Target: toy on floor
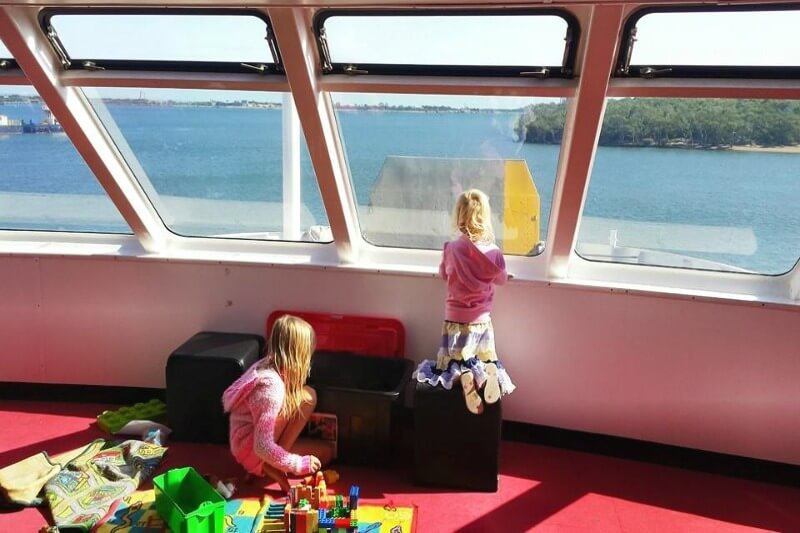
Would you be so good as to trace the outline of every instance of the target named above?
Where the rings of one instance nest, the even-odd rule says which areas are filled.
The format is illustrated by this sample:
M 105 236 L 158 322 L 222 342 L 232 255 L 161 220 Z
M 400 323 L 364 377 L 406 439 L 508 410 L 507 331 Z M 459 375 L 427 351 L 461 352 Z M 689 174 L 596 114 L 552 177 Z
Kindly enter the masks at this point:
M 355 533 L 358 529 L 357 511 L 359 496 L 359 486 L 351 486 L 349 497 L 345 498 L 341 495 L 329 495 L 327 491 L 327 484 L 336 482 L 339 477 L 337 473 L 333 471 L 319 472 L 304 479 L 302 483 L 291 488 L 289 500 L 284 509 L 284 528 L 287 533 L 308 533 L 345 531 L 349 533 Z
M 102 430 L 111 434 L 116 434 L 127 424 L 132 421 L 137 420 L 160 422 L 165 420 L 166 416 L 166 405 L 162 400 L 154 399 L 144 403 L 138 403 L 131 406 L 121 408 L 114 411 L 105 411 L 97 416 L 97 424 Z

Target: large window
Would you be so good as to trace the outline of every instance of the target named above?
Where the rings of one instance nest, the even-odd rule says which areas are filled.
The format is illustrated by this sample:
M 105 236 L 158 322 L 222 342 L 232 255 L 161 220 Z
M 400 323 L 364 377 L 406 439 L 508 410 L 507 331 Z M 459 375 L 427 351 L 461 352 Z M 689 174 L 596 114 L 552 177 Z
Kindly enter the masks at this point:
M 757 77 L 800 77 L 800 41 L 794 37 L 800 24 L 800 10 L 789 5 L 782 7 L 717 7 L 661 8 L 645 9 L 633 15 L 627 25 L 621 55 L 620 74 L 648 77 L 662 76 Z
M 0 71 L 5 70 L 16 67 L 16 63 L 12 56 L 8 50 L 5 46 L 1 40 L 0 43 Z
M 280 240 L 331 241 L 330 230 L 303 138 L 291 106 L 284 112 L 285 95 L 277 93 L 195 90 L 110 89 L 85 89 L 91 103 L 169 229 L 180 235 L 193 236 Z M 284 121 L 294 121 L 293 135 L 283 136 Z
M 0 229 L 119 233 L 130 233 L 130 229 L 62 130 L 34 90 L 24 86 L 0 86 Z
M 360 225 L 366 240 L 380 246 L 438 249 L 454 234 L 450 216 L 457 194 L 473 186 L 483 190 L 491 197 L 496 237 L 507 254 L 534 255 L 543 249 L 565 114 L 565 104 L 512 97 L 481 97 L 336 94 L 333 98 L 359 208 Z M 528 134 L 537 128 L 548 131 L 540 136 Z
M 800 101 L 630 98 L 609 100 L 578 238 L 577 252 L 586 259 L 648 265 L 769 274 L 781 274 L 791 269 L 800 255 L 800 156 Z
M 332 11 L 322 13 L 317 20 L 323 56 L 330 63 L 325 66 L 332 72 L 386 74 L 481 74 L 543 77 L 552 76 L 570 76 L 573 61 L 574 41 L 577 36 L 577 24 L 567 12 L 547 10 L 536 12 L 473 12 L 464 14 L 440 12 L 352 13 Z
M 133 13 L 100 11 L 58 12 L 46 12 L 43 22 L 57 50 L 61 47 L 73 68 L 108 69 L 127 68 L 261 72 L 275 71 L 278 53 L 267 20 L 250 13 L 199 11 L 188 12 L 178 9 L 167 12 L 145 12 Z

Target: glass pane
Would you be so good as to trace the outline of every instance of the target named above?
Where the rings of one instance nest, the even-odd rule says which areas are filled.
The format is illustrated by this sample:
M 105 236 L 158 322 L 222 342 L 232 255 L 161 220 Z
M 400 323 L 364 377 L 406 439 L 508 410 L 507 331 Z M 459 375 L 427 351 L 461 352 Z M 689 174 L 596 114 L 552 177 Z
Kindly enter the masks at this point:
M 266 40 L 267 25 L 265 21 L 254 16 L 220 15 L 91 14 L 69 15 L 53 15 L 51 22 L 70 57 L 76 59 L 229 62 L 275 63 Z
M 3 43 L 4 42 L 0 41 L 0 58 L 11 59 L 12 59 L 12 56 L 9 51 Z
M 356 94 L 337 94 L 333 96 L 359 210 L 360 223 L 365 239 L 376 245 L 440 250 L 444 242 L 454 236 L 451 213 L 457 194 L 475 186 L 490 195 L 494 217 L 494 230 L 499 243 L 507 254 L 528 255 L 540 253 L 545 237 L 564 121 L 563 105 L 544 102 L 533 108 L 528 108 L 536 99 L 509 97 L 484 97 Z M 552 127 L 552 135 L 546 139 L 530 138 L 525 142 L 524 128 L 546 123 Z
M 60 127 L 50 114 L 33 88 L 20 86 L 0 86 L 0 229 L 118 233 L 131 233 L 130 229 Z
M 586 259 L 615 262 L 725 271 L 777 274 L 790 270 L 800 254 L 800 145 L 800 101 L 635 98 L 609 101 L 579 233 L 577 252 Z
M 287 95 L 277 93 L 195 90 L 86 88 L 91 103 L 168 227 L 180 235 L 272 240 L 332 241 L 331 234 L 315 178 L 299 126 L 293 141 L 284 146 L 282 133 L 283 123 L 282 103 Z M 284 202 L 284 186 L 299 190 L 297 201 Z M 284 154 L 291 163 L 283 173 Z
M 324 24 L 332 62 L 363 64 L 469 65 L 486 66 L 561 66 L 564 56 L 567 22 L 560 17 L 551 15 L 529 16 L 482 16 L 335 16 L 327 19 Z
M 800 66 L 800 41 L 794 37 L 800 24 L 800 11 L 779 10 L 775 11 L 737 11 L 654 13 L 643 16 L 636 24 L 637 32 L 631 60 L 631 65 L 696 65 L 719 66 Z

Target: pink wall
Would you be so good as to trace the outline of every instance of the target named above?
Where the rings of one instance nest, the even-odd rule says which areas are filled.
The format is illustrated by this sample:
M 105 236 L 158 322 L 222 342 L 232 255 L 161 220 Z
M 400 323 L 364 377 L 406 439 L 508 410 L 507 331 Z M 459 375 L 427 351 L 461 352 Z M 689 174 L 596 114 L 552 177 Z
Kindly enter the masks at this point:
M 800 330 L 797 311 L 567 288 L 547 287 L 517 282 L 499 290 L 494 317 L 499 349 L 520 390 L 504 404 L 507 419 L 603 433 L 800 464 Z M 408 356 L 419 359 L 434 354 L 439 334 L 443 293 L 442 282 L 431 278 L 309 269 L 176 263 L 121 259 L 4 257 L 0 263 L 0 380 L 163 387 L 166 356 L 181 342 L 199 330 L 262 331 L 265 315 L 277 308 L 300 309 L 394 316 L 406 323 Z

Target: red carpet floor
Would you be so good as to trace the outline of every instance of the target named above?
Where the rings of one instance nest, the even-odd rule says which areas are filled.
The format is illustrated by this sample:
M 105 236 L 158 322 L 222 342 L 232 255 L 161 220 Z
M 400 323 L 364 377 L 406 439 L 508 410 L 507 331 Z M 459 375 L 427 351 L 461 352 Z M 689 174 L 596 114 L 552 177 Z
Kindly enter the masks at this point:
M 567 532 L 696 532 L 770 531 L 800 532 L 800 489 L 796 489 L 545 447 L 505 442 L 502 449 L 500 491 L 495 494 L 441 492 L 413 487 L 406 472 L 338 467 L 344 482 L 360 484 L 362 497 L 368 500 L 390 500 L 397 504 L 416 504 L 418 508 L 418 531 L 422 533 L 455 531 L 472 532 L 562 531 Z M 43 450 L 52 454 L 72 449 L 103 435 L 92 425 L 93 417 L 105 407 L 99 405 L 26 402 L 0 402 L 0 466 L 4 466 Z M 241 475 L 226 448 L 221 446 L 173 443 L 164 468 L 191 465 L 201 471 L 224 477 Z M 37 531 L 47 519 L 36 508 L 0 515 L 0 532 Z

